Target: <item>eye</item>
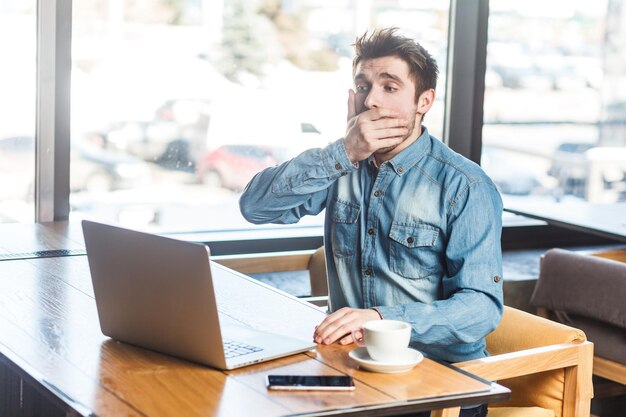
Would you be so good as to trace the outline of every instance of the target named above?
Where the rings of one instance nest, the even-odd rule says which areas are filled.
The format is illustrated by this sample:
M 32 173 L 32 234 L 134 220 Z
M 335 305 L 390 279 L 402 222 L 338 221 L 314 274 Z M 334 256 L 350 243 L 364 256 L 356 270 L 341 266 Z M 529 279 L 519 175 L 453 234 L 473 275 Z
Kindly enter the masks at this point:
M 399 89 L 395 87 L 390 85 L 388 85 L 384 87 L 385 91 L 388 92 L 392 93 L 398 90 Z
M 355 88 L 357 93 L 365 93 L 369 90 L 369 86 L 367 85 L 362 84 L 360 85 L 356 85 Z

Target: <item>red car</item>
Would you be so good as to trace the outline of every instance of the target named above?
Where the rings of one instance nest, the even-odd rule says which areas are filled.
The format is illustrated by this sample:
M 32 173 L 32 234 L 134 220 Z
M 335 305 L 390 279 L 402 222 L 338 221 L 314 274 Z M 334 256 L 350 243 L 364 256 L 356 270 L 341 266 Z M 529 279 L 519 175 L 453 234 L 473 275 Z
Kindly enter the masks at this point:
M 243 190 L 251 178 L 260 171 L 268 167 L 276 165 L 287 159 L 287 150 L 277 147 L 250 145 L 223 145 L 215 149 L 207 152 L 200 157 L 196 165 L 196 174 L 201 182 L 211 187 L 225 188 L 236 191 Z

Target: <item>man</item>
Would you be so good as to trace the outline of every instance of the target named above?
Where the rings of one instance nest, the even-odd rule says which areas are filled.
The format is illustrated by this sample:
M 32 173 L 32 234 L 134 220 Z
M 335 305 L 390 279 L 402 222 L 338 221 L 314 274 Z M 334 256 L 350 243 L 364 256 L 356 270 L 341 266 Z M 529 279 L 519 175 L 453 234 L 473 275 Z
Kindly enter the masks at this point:
M 435 357 L 451 362 L 487 357 L 485 338 L 499 323 L 502 312 L 502 268 L 500 243 L 502 203 L 496 188 L 480 167 L 451 150 L 429 134 L 421 122 L 434 102 L 438 70 L 434 59 L 416 42 L 400 35 L 392 27 L 357 39 L 353 64 L 354 89 L 349 92 L 346 136 L 322 149 L 311 149 L 279 166 L 266 169 L 252 179 L 240 199 L 240 208 L 245 218 L 252 223 L 296 223 L 302 216 L 318 214 L 325 209 L 325 245 L 331 314 L 315 329 L 314 340 L 318 343 L 353 343 L 351 332 L 370 320 L 391 319 L 407 321 L 412 325 L 411 346 Z M 484 415 L 485 410 L 462 410 L 467 416 Z

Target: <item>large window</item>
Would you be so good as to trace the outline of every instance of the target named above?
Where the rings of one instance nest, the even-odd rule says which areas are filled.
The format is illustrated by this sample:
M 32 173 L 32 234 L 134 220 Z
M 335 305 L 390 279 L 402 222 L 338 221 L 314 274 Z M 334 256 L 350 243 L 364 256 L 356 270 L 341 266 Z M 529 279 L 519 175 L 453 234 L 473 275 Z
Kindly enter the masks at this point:
M 81 0 L 73 3 L 72 74 L 71 218 L 91 217 L 158 231 L 251 229 L 239 213 L 237 202 L 240 191 L 257 171 L 283 161 L 306 148 L 320 146 L 344 136 L 347 92 L 351 85 L 351 61 L 354 38 L 368 29 L 397 25 L 403 32 L 418 39 L 438 60 L 441 72 L 437 102 L 425 121 L 433 135 L 442 136 L 449 4 L 439 1 L 406 2 L 330 0 L 323 1 L 235 0 L 178 1 L 164 0 Z M 298 225 L 321 225 L 322 218 L 309 218 Z
M 415 2 L 310 0 L 89 0 L 79 1 L 61 0 L 72 12 L 60 7 L 59 27 L 72 20 L 71 156 L 62 146 L 53 172 L 64 171 L 65 161 L 70 160 L 71 219 L 90 217 L 158 231 L 253 230 L 239 215 L 237 200 L 242 187 L 259 169 L 285 160 L 304 148 L 323 145 L 344 135 L 347 90 L 351 85 L 351 44 L 364 30 L 393 25 L 420 40 L 439 62 L 441 73 L 436 103 L 424 122 L 435 136 L 442 137 L 450 4 L 436 0 Z M 530 2 L 490 0 L 482 164 L 500 188 L 506 200 L 614 201 L 625 200 L 625 144 L 623 58 L 626 42 L 623 0 Z M 1 52 L 12 65 L 1 66 L 3 122 L 0 126 L 2 145 L 0 212 L 2 221 L 29 221 L 33 219 L 35 73 L 35 2 L 8 1 L 1 6 Z M 60 191 L 54 203 L 64 219 L 67 200 Z M 476 34 L 476 26 L 455 24 L 455 33 Z M 321 219 L 311 218 L 299 224 L 319 230 Z M 453 2 L 455 9 L 461 4 L 476 12 L 479 3 Z M 50 113 L 66 122 L 70 116 L 49 107 Z M 463 107 L 455 114 L 466 114 L 473 110 Z M 67 73 L 62 59 L 58 68 Z M 70 37 L 60 39 L 67 47 Z M 464 68 L 458 59 L 454 67 Z M 44 166 L 43 178 L 50 178 Z
M 626 9 L 622 0 L 577 1 L 534 1 L 490 0 L 490 8 L 483 137 L 482 164 L 500 188 L 506 202 L 521 199 L 532 201 L 563 201 L 582 200 L 601 203 L 626 200 L 626 85 L 623 71 L 626 54 Z
M 34 146 L 36 86 L 36 22 L 35 13 L 36 5 L 34 0 L 2 1 L 0 8 L 0 58 L 2 63 L 0 67 L 0 222 L 33 222 L 34 216 L 35 144 Z

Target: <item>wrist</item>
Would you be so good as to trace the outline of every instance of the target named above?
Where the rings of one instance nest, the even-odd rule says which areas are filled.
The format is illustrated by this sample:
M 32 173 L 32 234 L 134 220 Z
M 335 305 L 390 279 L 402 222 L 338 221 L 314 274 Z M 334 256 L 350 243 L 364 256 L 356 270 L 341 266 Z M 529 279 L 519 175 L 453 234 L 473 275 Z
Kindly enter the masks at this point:
M 380 320 L 384 320 L 384 318 L 380 312 L 376 307 L 371 307 L 370 310 L 372 310 L 377 313 L 378 316 Z
M 354 153 L 349 147 L 347 143 L 347 140 L 344 136 L 343 141 L 343 145 L 346 156 L 348 160 L 353 166 L 358 167 L 359 160 L 358 159 L 354 154 Z

